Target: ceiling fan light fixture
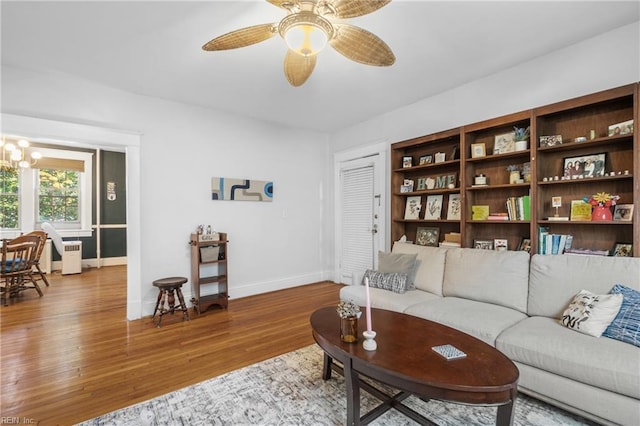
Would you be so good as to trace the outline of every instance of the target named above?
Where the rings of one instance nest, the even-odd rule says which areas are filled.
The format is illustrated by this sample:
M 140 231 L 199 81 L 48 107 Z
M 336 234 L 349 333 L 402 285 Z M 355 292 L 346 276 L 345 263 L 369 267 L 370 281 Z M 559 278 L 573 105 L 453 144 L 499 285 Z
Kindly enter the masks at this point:
M 283 19 L 279 26 L 279 31 L 289 48 L 291 50 L 303 56 L 310 56 L 315 55 L 321 51 L 326 45 L 333 35 L 333 27 L 330 22 L 321 16 L 310 12 L 299 12 L 288 16 Z

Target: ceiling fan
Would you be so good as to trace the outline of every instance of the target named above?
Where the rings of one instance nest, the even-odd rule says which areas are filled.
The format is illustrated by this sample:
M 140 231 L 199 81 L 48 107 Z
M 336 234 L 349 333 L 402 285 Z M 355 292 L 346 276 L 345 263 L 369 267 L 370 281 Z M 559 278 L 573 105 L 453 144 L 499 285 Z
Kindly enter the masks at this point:
M 202 48 L 206 51 L 226 50 L 249 46 L 266 40 L 278 34 L 284 39 L 289 48 L 284 60 L 284 72 L 290 84 L 297 87 L 305 83 L 313 71 L 316 64 L 317 54 L 328 44 L 345 57 L 362 64 L 380 66 L 391 66 L 395 61 L 395 56 L 385 42 L 375 35 L 361 28 L 337 20 L 362 16 L 377 10 L 388 4 L 392 0 L 266 0 L 270 3 L 289 12 L 279 23 L 271 23 L 252 26 L 233 31 L 215 38 L 205 44 Z

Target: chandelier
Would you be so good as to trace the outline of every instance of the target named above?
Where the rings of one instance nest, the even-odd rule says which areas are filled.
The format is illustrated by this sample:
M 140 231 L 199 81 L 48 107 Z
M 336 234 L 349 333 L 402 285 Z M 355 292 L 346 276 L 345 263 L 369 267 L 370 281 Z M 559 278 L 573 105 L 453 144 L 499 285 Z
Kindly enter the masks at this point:
M 0 142 L 0 146 L 2 149 L 2 155 L 0 161 L 0 170 L 4 171 L 22 168 L 28 168 L 36 164 L 38 159 L 42 158 L 42 153 L 35 151 L 30 151 L 30 159 L 27 159 L 27 151 L 26 150 L 29 146 L 29 142 L 25 139 L 20 139 L 16 141 L 7 141 L 4 135 Z

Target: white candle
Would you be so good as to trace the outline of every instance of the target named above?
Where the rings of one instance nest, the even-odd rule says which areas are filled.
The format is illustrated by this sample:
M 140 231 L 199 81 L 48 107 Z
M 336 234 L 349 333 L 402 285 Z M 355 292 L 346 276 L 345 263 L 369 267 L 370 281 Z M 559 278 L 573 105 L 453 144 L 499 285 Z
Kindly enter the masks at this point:
M 372 330 L 371 309 L 369 283 L 368 277 L 365 277 L 366 299 L 366 313 L 367 331 L 369 332 L 373 331 Z

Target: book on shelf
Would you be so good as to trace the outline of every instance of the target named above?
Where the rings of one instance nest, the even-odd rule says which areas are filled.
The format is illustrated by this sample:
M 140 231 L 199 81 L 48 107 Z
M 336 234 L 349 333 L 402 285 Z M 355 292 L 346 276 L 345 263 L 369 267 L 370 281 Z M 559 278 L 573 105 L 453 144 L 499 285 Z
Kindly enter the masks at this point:
M 511 220 L 530 220 L 530 198 L 529 194 L 524 196 L 516 197 L 508 197 L 506 202 L 506 206 L 510 221 Z
M 583 200 L 571 200 L 570 221 L 591 221 L 592 206 L 588 203 Z
M 472 220 L 485 220 L 488 218 L 489 214 L 489 206 L 487 205 L 472 205 Z
M 549 255 L 559 255 L 564 253 L 571 248 L 573 240 L 573 236 L 569 234 L 555 234 L 549 233 L 549 227 L 539 227 L 538 254 Z
M 547 218 L 550 221 L 569 221 L 569 217 L 565 216 L 552 216 Z
M 568 249 L 567 251 L 566 249 L 564 254 L 569 255 L 591 255 L 608 256 L 609 254 L 609 250 L 601 250 L 581 249 Z
M 487 220 L 496 221 L 507 221 L 510 219 L 508 213 L 491 213 L 487 218 Z

